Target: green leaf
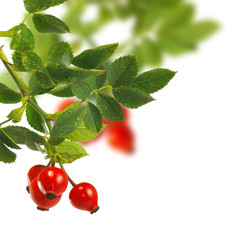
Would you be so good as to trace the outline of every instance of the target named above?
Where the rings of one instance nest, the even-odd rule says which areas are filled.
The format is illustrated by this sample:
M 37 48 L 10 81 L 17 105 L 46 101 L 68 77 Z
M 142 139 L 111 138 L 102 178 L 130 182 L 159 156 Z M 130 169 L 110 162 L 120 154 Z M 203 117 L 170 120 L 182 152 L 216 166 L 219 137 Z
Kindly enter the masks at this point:
M 13 109 L 7 117 L 8 117 L 10 120 L 11 118 L 13 123 L 17 123 L 21 121 L 23 114 L 26 108 L 26 104 L 24 104 L 24 105 L 16 109 Z
M 136 88 L 148 94 L 156 92 L 166 86 L 173 77 L 177 73 L 167 69 L 159 68 L 160 69 L 156 69 L 145 72 L 136 77 L 133 81 L 129 86 L 130 87 Z
M 74 131 L 79 125 L 83 119 L 85 111 L 85 108 L 82 106 L 75 106 L 63 112 L 57 119 L 53 127 L 52 131 L 50 135 L 51 138 L 58 137 L 65 137 Z
M 135 45 L 133 49 L 131 54 L 136 55 L 137 62 L 140 67 L 145 67 L 146 65 L 151 66 L 155 66 L 160 64 L 163 59 L 163 54 L 162 47 L 159 40 L 152 39 L 149 37 L 144 37 L 141 42 L 137 45 Z
M 64 161 L 64 163 L 70 163 L 78 159 L 88 155 L 84 148 L 79 144 L 77 143 L 65 140 L 65 141 L 60 144 L 57 148 L 60 155 L 63 159 Z
M 48 62 L 50 63 L 64 65 L 68 66 L 69 65 L 72 63 L 73 55 L 72 51 L 69 44 L 66 42 L 63 42 L 55 44 L 50 48 L 48 55 Z
M 35 52 L 27 51 L 22 55 L 22 64 L 25 70 L 29 72 L 36 71 L 42 68 L 43 64 L 42 60 L 41 59 Z
M 9 137 L 3 129 L 0 129 L 0 141 L 1 141 L 6 145 L 11 148 L 17 149 L 21 149 L 13 140 L 10 136 Z
M 103 117 L 104 117 L 109 120 L 114 121 L 123 121 L 124 119 L 124 114 L 121 106 L 113 97 L 106 95 L 102 94 L 98 94 L 97 97 L 97 105 Z
M 31 95 L 39 95 L 47 93 L 49 90 L 50 89 L 45 89 L 39 86 L 39 84 L 37 82 L 35 75 L 37 73 L 35 73 L 31 75 L 30 78 L 29 82 L 29 86 L 32 92 L 31 91 Z
M 86 126 L 84 122 L 82 122 L 75 131 L 70 134 L 67 138 L 70 140 L 78 142 L 87 142 L 92 140 L 98 136 L 104 129 L 107 125 L 103 125 L 100 131 L 98 132 L 89 130 Z
M 56 6 L 63 3 L 68 0 L 24 0 L 24 4 L 25 8 L 28 12 L 32 13 L 45 10 L 51 7 Z
M 114 62 L 113 62 L 109 68 L 107 73 L 108 81 L 110 85 L 116 87 L 128 85 L 132 82 L 133 78 L 137 75 L 138 69 L 138 67 L 136 62 L 135 57 L 131 56 L 126 56 L 118 59 Z
M 85 125 L 88 129 L 92 131 L 99 132 L 101 130 L 103 123 L 103 121 L 102 116 L 98 108 L 93 104 L 89 102 L 88 102 L 86 106 L 86 113 L 84 117 L 84 121 Z
M 88 97 L 89 97 L 90 93 L 92 92 L 90 86 L 84 81 L 74 81 L 72 84 L 72 91 L 75 96 L 79 99 L 84 100 Z
M 77 66 L 78 67 L 90 69 L 95 69 L 101 66 L 114 52 L 118 46 L 118 44 L 107 44 L 109 45 L 105 45 L 90 49 L 84 51 L 78 55 L 74 57 L 73 61 L 73 65 Z
M 48 72 L 46 68 L 42 68 L 37 71 L 35 71 L 35 75 L 36 83 L 43 89 L 50 89 L 54 87 L 56 85 Z
M 1 83 L 0 84 L 0 103 L 10 104 L 17 103 L 21 101 L 21 94 L 16 92 L 9 88 L 5 85 Z
M 51 91 L 50 93 L 55 96 L 60 97 L 73 97 L 74 95 L 72 91 L 72 84 L 66 84 L 68 85 L 64 85 L 58 88 Z
M 61 65 L 53 66 L 55 65 L 50 65 L 46 67 L 49 73 L 54 80 L 55 82 L 67 84 L 72 82 L 75 80 L 80 81 L 85 80 L 92 77 L 96 76 L 105 72 L 106 71 L 100 70 L 91 70 L 78 68 L 72 67 L 68 67 Z
M 45 144 L 46 142 L 46 141 L 43 137 L 36 133 L 29 130 L 27 130 L 26 129 L 25 134 L 27 137 L 28 138 L 33 142 L 34 142 L 38 144 Z
M 19 51 L 16 50 L 12 55 L 13 62 L 16 68 L 17 68 L 21 71 L 24 71 L 25 73 L 26 70 L 23 65 L 22 60 L 23 53 Z
M 45 10 L 49 8 L 51 5 L 52 0 L 24 0 L 24 4 L 25 8 L 28 12 L 32 13 Z
M 203 20 L 205 21 L 200 21 L 196 23 L 194 23 L 188 26 L 175 31 L 172 34 L 171 32 L 171 37 L 172 37 L 178 41 L 187 44 L 196 44 L 196 43 L 205 39 L 215 32 L 219 27 L 219 25 L 215 22 L 211 20 Z
M 49 139 L 48 142 L 50 145 L 55 145 L 53 146 L 61 144 L 65 139 L 65 137 L 53 137 Z
M 34 48 L 35 43 L 34 38 L 34 37 L 33 33 L 29 30 L 25 24 L 21 24 L 18 29 L 19 31 L 14 35 L 10 44 L 10 48 L 13 50 L 17 50 L 21 52 L 28 51 L 32 51 Z
M 26 110 L 26 114 L 27 120 L 30 126 L 34 128 L 36 130 L 43 133 L 47 133 L 47 130 L 45 125 L 45 121 L 41 115 L 29 104 L 27 104 Z M 33 97 L 32 99 L 37 103 L 35 99 Z
M 45 33 L 56 33 L 61 34 L 65 33 L 70 32 L 70 30 L 66 24 L 61 20 L 55 17 L 55 16 L 44 14 L 34 14 L 33 18 L 33 22 L 38 32 Z
M 2 141 L 0 141 L 0 161 L 4 162 L 5 163 L 10 163 L 15 162 L 16 158 L 16 154 L 11 151 L 4 145 Z
M 121 88 L 117 88 L 113 89 L 113 95 L 120 103 L 128 108 L 137 108 L 145 104 L 154 100 L 154 98 L 153 98 L 148 94 L 135 88 L 129 87 L 119 87 Z
M 187 4 L 178 5 L 172 8 L 167 12 L 162 20 L 162 31 L 163 31 L 170 29 L 175 29 L 186 26 L 186 25 L 190 24 L 193 19 L 195 11 L 193 4 L 191 4 L 187 3 Z
M 104 84 L 106 82 L 107 72 L 104 73 L 99 75 L 95 77 L 89 78 L 88 77 L 87 82 L 91 89 L 93 90 L 101 88 Z
M 8 126 L 3 128 L 4 132 L 17 144 L 25 144 L 26 137 L 25 132 L 26 130 L 30 130 L 24 127 L 16 126 Z

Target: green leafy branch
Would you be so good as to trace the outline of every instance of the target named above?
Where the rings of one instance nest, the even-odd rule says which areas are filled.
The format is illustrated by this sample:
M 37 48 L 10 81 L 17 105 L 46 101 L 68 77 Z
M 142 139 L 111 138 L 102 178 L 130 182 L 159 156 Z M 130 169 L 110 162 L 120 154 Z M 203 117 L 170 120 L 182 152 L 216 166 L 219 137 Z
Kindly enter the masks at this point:
M 32 17 L 32 22 L 39 34 L 54 33 L 61 34 L 70 32 L 69 27 L 61 20 L 52 15 L 40 13 L 42 11 L 65 2 L 64 0 L 25 0 L 24 4 L 28 13 L 22 22 L 18 25 L 5 32 L 0 32 L 0 36 L 11 38 L 10 47 L 13 52 L 12 57 L 13 63 L 9 62 L 3 51 L 3 47 L 0 48 L 0 58 L 19 90 L 18 92 L 0 83 L 0 102 L 6 104 L 23 103 L 20 107 L 14 109 L 7 115 L 7 119 L 0 124 L 0 161 L 10 163 L 15 161 L 16 155 L 11 149 L 21 149 L 20 145 L 25 145 L 32 150 L 42 152 L 51 164 L 58 163 L 69 163 L 88 155 L 86 151 L 78 142 L 89 141 L 97 137 L 104 128 L 103 117 L 112 121 L 124 121 L 124 116 L 121 104 L 129 108 L 137 108 L 154 100 L 151 94 L 156 92 L 165 87 L 174 76 L 176 72 L 166 69 L 159 68 L 138 74 L 138 65 L 134 56 L 124 56 L 106 64 L 117 49 L 118 44 L 109 44 L 86 50 L 74 56 L 71 46 L 66 42 L 56 42 L 49 48 L 47 60 L 43 60 L 35 51 L 35 36 L 25 23 L 26 18 Z M 59 97 L 70 97 L 74 96 L 80 100 L 72 104 L 62 111 L 54 114 L 48 114 L 37 103 L 37 95 L 49 94 Z M 15 123 L 20 122 L 24 112 L 30 125 L 36 132 L 25 127 L 13 125 L 3 126 L 10 122 Z M 32 75 L 28 84 L 18 74 L 27 73 Z

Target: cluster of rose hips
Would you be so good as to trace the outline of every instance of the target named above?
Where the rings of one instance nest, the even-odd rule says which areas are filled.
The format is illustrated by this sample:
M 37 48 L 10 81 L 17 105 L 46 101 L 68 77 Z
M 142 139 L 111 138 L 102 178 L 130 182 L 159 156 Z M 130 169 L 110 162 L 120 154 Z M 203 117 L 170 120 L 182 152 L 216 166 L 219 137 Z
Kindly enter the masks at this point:
M 89 183 L 84 182 L 77 184 L 73 183 L 69 178 L 65 171 L 60 168 L 54 167 L 56 166 L 47 167 L 43 165 L 35 165 L 28 170 L 27 178 L 28 184 L 27 189 L 33 201 L 37 205 L 37 209 L 44 211 L 48 211 L 48 210 L 56 205 L 60 200 L 63 194 L 67 188 L 69 180 L 73 186 L 69 194 L 69 199 L 72 205 L 76 208 L 82 210 L 88 211 L 91 213 L 97 212 L 99 208 L 98 203 L 98 196 L 97 191 L 94 186 Z
M 99 134 L 96 138 L 88 142 L 84 142 L 85 145 L 89 144 L 94 142 L 104 135 L 106 136 L 106 140 L 108 145 L 114 149 L 121 152 L 128 154 L 130 154 L 134 152 L 135 148 L 135 136 L 129 124 L 129 109 L 123 106 L 122 107 L 124 114 L 124 121 L 111 121 L 107 119 L 103 118 L 103 121 L 107 126 L 104 131 Z M 68 98 L 60 101 L 56 109 L 57 112 L 61 111 L 71 104 L 77 101 L 73 98 Z

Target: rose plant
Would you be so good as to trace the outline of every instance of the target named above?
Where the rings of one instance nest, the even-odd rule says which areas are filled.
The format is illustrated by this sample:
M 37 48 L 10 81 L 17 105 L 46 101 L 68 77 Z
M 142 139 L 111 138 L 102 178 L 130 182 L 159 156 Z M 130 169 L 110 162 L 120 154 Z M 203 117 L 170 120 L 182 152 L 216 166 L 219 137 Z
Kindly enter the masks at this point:
M 67 0 L 24 0 L 24 4 L 27 14 L 21 23 L 6 31 L 1 31 L 0 36 L 11 38 L 10 48 L 13 52 L 11 62 L 4 53 L 4 46 L 0 47 L 0 58 L 19 90 L 15 91 L 4 84 L 0 83 L 0 103 L 7 104 L 21 103 L 21 106 L 11 110 L 4 121 L 0 122 L 0 162 L 11 163 L 15 161 L 17 156 L 14 150 L 20 150 L 22 145 L 26 145 L 30 150 L 42 152 L 44 158 L 49 160 L 46 166 L 38 165 L 30 169 L 28 173 L 28 189 L 32 199 L 40 210 L 48 210 L 59 202 L 70 181 L 73 187 L 70 193 L 70 201 L 74 207 L 94 213 L 99 209 L 97 191 L 91 184 L 85 182 L 76 184 L 65 171 L 64 164 L 69 164 L 78 159 L 88 155 L 84 148 L 79 142 L 87 142 L 97 137 L 106 126 L 103 122 L 103 118 L 107 121 L 124 121 L 124 114 L 122 106 L 133 109 L 137 108 L 154 100 L 151 94 L 165 87 L 174 76 L 176 72 L 166 69 L 159 68 L 138 74 L 138 66 L 134 56 L 123 56 L 110 63 L 105 63 L 118 47 L 117 43 L 109 44 L 86 50 L 74 56 L 70 44 L 66 42 L 57 42 L 49 48 L 47 61 L 45 61 L 34 51 L 35 47 L 34 35 L 26 23 L 26 19 L 32 18 L 33 24 L 39 35 L 51 33 L 60 34 L 70 33 L 70 29 L 63 21 L 56 17 L 42 12 L 50 8 L 63 3 Z M 38 105 L 37 96 L 50 94 L 59 97 L 74 97 L 78 99 L 62 110 L 53 114 L 48 113 Z M 14 124 L 20 122 L 24 113 L 31 128 Z M 23 73 L 31 75 L 29 82 L 19 76 Z M 54 165 L 59 164 L 59 168 Z

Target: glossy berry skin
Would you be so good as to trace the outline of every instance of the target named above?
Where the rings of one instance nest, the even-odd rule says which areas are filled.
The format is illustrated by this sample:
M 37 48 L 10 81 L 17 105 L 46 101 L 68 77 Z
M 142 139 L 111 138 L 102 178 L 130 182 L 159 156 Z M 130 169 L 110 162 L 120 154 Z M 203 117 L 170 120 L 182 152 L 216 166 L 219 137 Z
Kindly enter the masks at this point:
M 129 109 L 121 105 L 124 115 L 124 121 L 112 121 L 107 119 L 103 117 L 103 123 L 109 126 L 121 125 L 124 124 L 128 123 L 129 119 L 129 114 L 130 116 Z
M 60 200 L 62 195 L 57 196 L 56 198 L 52 200 L 48 200 L 46 197 L 39 189 L 37 181 L 37 176 L 32 182 L 29 189 L 30 191 L 30 195 L 34 203 L 35 202 L 36 204 L 38 209 L 43 211 L 47 211 L 51 208 L 55 206 Z
M 106 138 L 107 142 L 109 145 L 110 146 L 116 150 L 120 151 L 124 153 L 129 154 L 133 153 L 135 149 L 135 137 L 133 132 L 130 127 L 126 124 L 122 124 L 122 125 L 109 126 L 106 133 Z
M 82 210 L 89 211 L 91 214 L 99 210 L 98 201 L 98 196 L 97 191 L 95 187 L 89 183 L 85 182 L 83 182 L 78 184 L 73 187 L 69 194 L 69 199 L 72 205 L 76 208 Z
M 38 164 L 40 165 L 36 165 L 30 168 L 28 172 L 27 177 L 27 178 L 28 183 L 29 187 L 35 177 L 37 177 L 40 173 L 40 172 L 46 168 L 46 166 L 42 165 Z
M 68 99 L 64 99 L 60 101 L 56 108 L 56 112 L 59 112 L 63 110 L 70 105 L 75 102 L 76 102 L 76 100 L 71 98 L 66 98 Z
M 68 177 L 66 173 L 61 169 L 56 167 L 49 167 L 45 169 L 39 174 L 37 180 L 40 191 L 44 194 L 45 194 L 48 199 L 52 199 L 62 194 L 66 189 L 68 185 Z

